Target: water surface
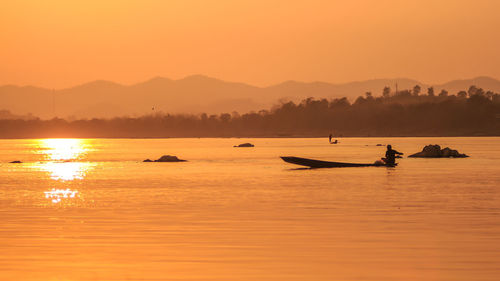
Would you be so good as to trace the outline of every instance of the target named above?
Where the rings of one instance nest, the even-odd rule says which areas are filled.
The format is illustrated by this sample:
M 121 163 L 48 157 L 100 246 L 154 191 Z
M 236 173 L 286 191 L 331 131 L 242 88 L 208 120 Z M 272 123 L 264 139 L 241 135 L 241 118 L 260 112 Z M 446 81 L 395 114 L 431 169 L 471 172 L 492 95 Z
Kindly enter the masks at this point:
M 0 140 L 0 280 L 364 280 L 499 280 L 500 269 L 500 138 L 346 138 L 336 145 L 329 145 L 326 139 L 94 139 Z M 371 163 L 383 155 L 386 149 L 376 144 L 389 144 L 407 154 L 418 152 L 426 144 L 449 146 L 472 157 L 464 159 L 401 159 L 397 168 L 374 167 L 303 170 L 281 161 L 278 156 L 290 155 L 336 161 Z M 168 153 L 190 161 L 179 163 L 142 163 L 145 158 L 155 159 Z M 255 143 L 255 148 L 235 148 L 231 146 L 245 142 Z M 9 164 L 14 160 L 21 160 L 23 164 Z

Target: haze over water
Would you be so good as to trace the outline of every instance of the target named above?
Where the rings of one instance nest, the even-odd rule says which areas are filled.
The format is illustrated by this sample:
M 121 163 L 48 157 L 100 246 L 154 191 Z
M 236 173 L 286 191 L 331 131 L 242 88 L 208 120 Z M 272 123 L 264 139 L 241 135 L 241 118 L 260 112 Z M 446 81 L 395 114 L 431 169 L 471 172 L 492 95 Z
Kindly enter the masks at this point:
M 500 275 L 500 165 L 500 137 L 485 138 L 345 138 L 337 145 L 329 145 L 326 139 L 67 139 L 42 140 L 0 140 L 0 280 L 315 280 L 497 280 Z M 370 163 L 383 156 L 386 149 L 375 144 L 390 144 L 407 155 L 421 150 L 424 145 L 438 143 L 472 156 L 465 159 L 399 159 L 399 167 L 344 168 L 305 170 L 283 162 L 278 156 L 292 155 L 335 161 Z M 142 163 L 145 158 L 155 159 L 165 154 L 172 154 L 189 161 L 180 163 Z M 255 144 L 255 148 L 235 148 L 231 146 L 248 141 Z M 23 164 L 8 164 L 13 160 L 22 160 Z

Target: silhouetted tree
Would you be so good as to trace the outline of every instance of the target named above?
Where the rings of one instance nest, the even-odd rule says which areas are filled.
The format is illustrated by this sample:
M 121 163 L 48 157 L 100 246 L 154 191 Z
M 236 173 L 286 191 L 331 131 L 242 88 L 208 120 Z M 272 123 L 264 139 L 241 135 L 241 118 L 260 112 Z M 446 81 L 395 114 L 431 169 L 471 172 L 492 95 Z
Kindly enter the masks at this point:
M 471 85 L 473 86 L 470 86 L 467 92 L 467 93 L 469 97 L 475 94 L 478 89 L 475 85 Z
M 433 87 L 429 87 L 427 90 L 428 97 L 429 96 L 433 97 L 435 96 L 434 92 L 434 88 Z
M 354 104 L 358 105 L 362 104 L 366 102 L 366 100 L 363 96 L 359 96 L 355 101 Z
M 419 95 L 421 91 L 421 87 L 419 85 L 415 85 L 413 88 L 412 94 L 416 96 L 418 96 Z
M 482 88 L 478 88 L 475 92 L 475 95 L 485 96 L 485 92 Z
M 390 87 L 386 86 L 387 87 L 384 87 L 382 94 L 382 95 L 384 98 L 388 98 L 390 95 L 391 91 Z
M 444 97 L 448 96 L 448 91 L 444 89 L 443 88 L 439 94 L 439 97 Z
M 486 91 L 485 95 L 488 99 L 492 100 L 493 97 L 495 93 L 491 91 Z
M 465 91 L 460 91 L 457 93 L 457 97 L 462 98 L 462 99 L 467 97 L 467 92 Z
M 225 113 L 221 114 L 219 118 L 220 118 L 221 121 L 226 123 L 230 121 L 231 117 L 232 116 L 228 113 Z

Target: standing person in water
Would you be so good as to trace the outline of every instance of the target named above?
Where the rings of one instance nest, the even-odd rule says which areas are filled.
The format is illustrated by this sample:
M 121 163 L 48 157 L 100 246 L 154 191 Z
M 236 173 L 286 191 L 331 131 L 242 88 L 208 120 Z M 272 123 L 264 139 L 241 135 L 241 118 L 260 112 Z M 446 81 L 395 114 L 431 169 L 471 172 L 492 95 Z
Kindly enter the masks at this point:
M 387 149 L 384 160 L 387 165 L 395 166 L 395 161 L 396 155 L 403 155 L 403 153 L 393 150 L 391 145 L 387 145 Z

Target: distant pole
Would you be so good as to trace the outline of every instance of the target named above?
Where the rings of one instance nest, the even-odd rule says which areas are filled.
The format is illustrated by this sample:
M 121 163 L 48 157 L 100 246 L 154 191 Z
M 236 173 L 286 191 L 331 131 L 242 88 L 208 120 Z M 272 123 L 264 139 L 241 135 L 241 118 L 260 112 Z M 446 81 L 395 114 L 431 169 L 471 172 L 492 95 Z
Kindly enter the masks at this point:
M 396 90 L 395 95 L 399 94 L 398 93 L 398 85 L 396 82 L 395 86 Z
M 56 117 L 55 102 L 55 89 L 53 89 L 52 94 L 52 105 L 54 119 Z

